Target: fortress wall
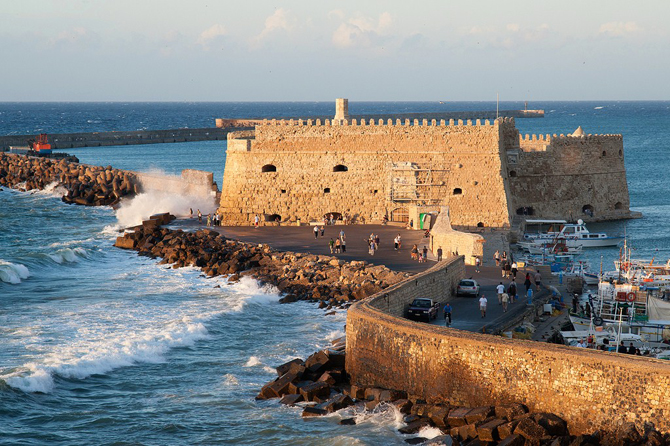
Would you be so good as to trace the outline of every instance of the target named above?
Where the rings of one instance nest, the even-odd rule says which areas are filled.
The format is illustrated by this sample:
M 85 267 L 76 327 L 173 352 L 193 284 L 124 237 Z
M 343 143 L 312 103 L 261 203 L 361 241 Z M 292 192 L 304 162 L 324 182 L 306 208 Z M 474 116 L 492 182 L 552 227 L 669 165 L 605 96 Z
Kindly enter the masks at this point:
M 512 340 L 401 319 L 401 309 L 416 296 L 437 297 L 441 301 L 448 300 L 454 277 L 462 270 L 462 257 L 437 265 L 428 271 L 412 277 L 352 306 L 348 311 L 346 328 L 347 348 L 347 368 L 352 384 L 401 390 L 432 403 L 448 403 L 473 407 L 521 402 L 532 410 L 556 413 L 567 421 L 572 433 L 589 433 L 599 428 L 614 430 L 620 423 L 631 421 L 641 430 L 645 421 L 652 421 L 660 431 L 670 431 L 670 362 L 522 340 Z
M 355 125 L 340 126 L 316 125 L 268 125 L 257 127 L 255 140 L 229 140 L 220 207 L 225 224 L 250 225 L 255 215 L 279 215 L 282 220 L 319 220 L 327 213 L 342 213 L 367 222 L 379 220 L 396 209 L 407 208 L 408 203 L 391 202 L 393 164 L 412 163 L 420 169 L 434 169 L 430 188 L 420 186 L 416 191 L 420 198 L 434 197 L 451 208 L 453 224 L 474 226 L 481 222 L 487 226 L 503 226 L 509 224 L 506 186 L 501 175 L 504 169 L 499 142 L 499 127 L 492 125 L 417 126 Z M 339 165 L 346 166 L 346 171 L 333 172 L 333 168 Z M 263 166 L 273 166 L 277 171 L 263 172 Z
M 592 206 L 595 219 L 625 218 L 629 213 L 629 199 L 623 153 L 623 143 L 621 135 L 588 135 L 583 137 L 538 135 L 528 135 L 519 139 L 520 148 L 517 165 L 508 164 L 508 173 L 515 210 L 522 206 L 533 207 L 534 215 L 549 218 L 591 218 L 582 212 L 584 205 Z

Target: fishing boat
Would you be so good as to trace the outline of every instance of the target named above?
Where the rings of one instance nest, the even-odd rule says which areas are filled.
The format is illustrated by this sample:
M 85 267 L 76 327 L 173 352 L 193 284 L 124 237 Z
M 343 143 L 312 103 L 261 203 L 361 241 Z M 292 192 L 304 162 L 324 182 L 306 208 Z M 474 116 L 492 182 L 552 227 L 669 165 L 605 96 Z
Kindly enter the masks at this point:
M 586 227 L 583 221 L 579 219 L 576 224 L 570 224 L 563 220 L 526 220 L 526 231 L 524 234 L 524 240 L 537 242 L 543 240 L 550 241 L 563 241 L 569 247 L 574 247 L 581 246 L 585 248 L 617 246 L 625 239 L 621 236 L 609 236 L 605 233 L 591 233 Z M 541 232 L 528 231 L 528 227 L 537 226 L 541 227 L 548 224 L 548 230 Z

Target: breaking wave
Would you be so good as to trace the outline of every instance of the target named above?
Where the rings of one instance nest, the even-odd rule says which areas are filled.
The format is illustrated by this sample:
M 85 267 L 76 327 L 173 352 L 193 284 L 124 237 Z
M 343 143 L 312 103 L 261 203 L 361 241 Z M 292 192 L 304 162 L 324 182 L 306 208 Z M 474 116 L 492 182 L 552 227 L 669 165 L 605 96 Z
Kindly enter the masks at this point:
M 24 279 L 27 279 L 30 275 L 29 269 L 25 266 L 21 264 L 16 264 L 2 260 L 0 258 L 0 281 L 7 283 L 14 284 L 22 283 L 20 282 Z

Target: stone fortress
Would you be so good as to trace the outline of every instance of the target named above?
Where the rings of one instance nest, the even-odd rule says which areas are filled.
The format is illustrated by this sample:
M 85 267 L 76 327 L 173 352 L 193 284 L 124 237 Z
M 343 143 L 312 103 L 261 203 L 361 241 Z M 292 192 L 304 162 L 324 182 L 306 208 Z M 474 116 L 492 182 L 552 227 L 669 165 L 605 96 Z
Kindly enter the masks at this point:
M 451 223 L 457 229 L 470 229 L 478 227 L 510 228 L 518 214 L 540 218 L 581 218 L 586 221 L 631 218 L 621 135 L 587 135 L 580 128 L 571 135 L 520 135 L 513 118 L 486 120 L 353 119 L 349 116 L 347 99 L 337 99 L 334 119 L 257 120 L 255 129 L 229 133 L 226 163 L 219 211 L 226 225 L 251 225 L 258 214 L 262 222 L 322 221 L 324 215 L 347 216 L 351 222 L 379 223 L 385 216 L 391 221 L 410 222 L 418 229 L 420 215 L 436 215 L 446 206 L 449 210 Z

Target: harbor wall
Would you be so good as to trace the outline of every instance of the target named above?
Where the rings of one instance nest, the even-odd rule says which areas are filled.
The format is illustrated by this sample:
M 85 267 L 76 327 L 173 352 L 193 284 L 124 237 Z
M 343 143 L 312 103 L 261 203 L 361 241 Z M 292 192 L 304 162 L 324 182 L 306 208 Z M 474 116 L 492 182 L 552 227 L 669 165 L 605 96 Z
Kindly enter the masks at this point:
M 192 129 L 150 130 L 74 133 L 48 134 L 48 140 L 54 149 L 60 149 L 117 145 L 130 145 L 183 142 L 211 140 L 225 140 L 231 128 L 196 128 Z M 0 150 L 5 150 L 12 146 L 26 146 L 29 140 L 34 140 L 38 135 L 8 135 L 0 137 Z
M 353 120 L 345 125 L 332 125 L 330 121 L 267 121 L 257 126 L 254 133 L 230 134 L 219 210 L 225 223 L 231 225 L 252 224 L 255 215 L 280 216 L 282 221 L 321 220 L 324 214 L 347 214 L 356 222 L 378 222 L 386 215 L 393 221 L 406 221 L 410 207 L 417 204 L 450 206 L 453 225 L 507 227 L 511 221 L 507 201 L 508 192 L 503 173 L 506 169 L 499 142 L 500 121 L 450 121 L 360 122 Z
M 354 385 L 402 390 L 414 397 L 424 399 L 430 404 L 445 403 L 470 407 L 524 403 L 533 411 L 554 413 L 564 418 L 572 434 L 590 433 L 597 429 L 614 430 L 626 421 L 634 422 L 641 432 L 645 422 L 653 422 L 660 431 L 670 431 L 670 362 L 648 358 L 479 334 L 407 320 L 402 317 L 407 304 L 415 297 L 435 297 L 442 302 L 450 299 L 456 280 L 462 272 L 463 258 L 459 257 L 437 265 L 352 306 L 348 311 L 346 328 L 347 352 L 346 368 Z

